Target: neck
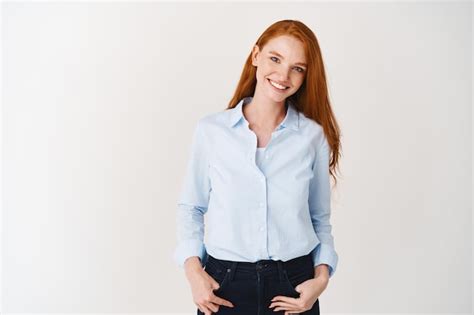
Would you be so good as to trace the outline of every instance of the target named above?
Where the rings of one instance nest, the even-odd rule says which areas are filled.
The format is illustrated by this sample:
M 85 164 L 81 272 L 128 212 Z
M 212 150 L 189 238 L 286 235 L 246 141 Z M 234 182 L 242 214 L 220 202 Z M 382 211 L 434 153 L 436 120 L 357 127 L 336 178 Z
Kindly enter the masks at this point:
M 285 101 L 281 102 L 275 102 L 267 98 L 263 99 L 255 95 L 250 102 L 243 107 L 243 111 L 244 115 L 251 126 L 255 127 L 261 130 L 268 130 L 272 131 L 282 122 L 286 115 Z

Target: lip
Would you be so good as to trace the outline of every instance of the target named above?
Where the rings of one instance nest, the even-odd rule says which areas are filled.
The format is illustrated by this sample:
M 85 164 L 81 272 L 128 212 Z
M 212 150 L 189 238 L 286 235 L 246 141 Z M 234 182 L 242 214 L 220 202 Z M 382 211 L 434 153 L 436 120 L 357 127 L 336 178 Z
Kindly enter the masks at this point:
M 279 82 L 272 80 L 273 81 L 281 85 L 286 86 L 288 87 L 288 88 L 283 90 L 279 89 L 272 85 L 270 81 L 272 79 L 267 79 L 268 82 L 271 87 L 275 90 L 281 93 L 285 92 L 290 88 L 287 86 L 289 85 L 281 84 Z

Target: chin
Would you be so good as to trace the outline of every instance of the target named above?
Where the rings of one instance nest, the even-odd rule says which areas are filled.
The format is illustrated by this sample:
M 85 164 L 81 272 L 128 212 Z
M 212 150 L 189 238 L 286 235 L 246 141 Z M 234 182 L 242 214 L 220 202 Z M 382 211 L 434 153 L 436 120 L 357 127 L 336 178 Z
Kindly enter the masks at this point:
M 276 102 L 282 102 L 286 100 L 287 98 L 291 96 L 291 94 L 289 93 L 285 93 L 281 95 L 275 95 L 274 93 L 270 92 L 269 98 Z
M 278 96 L 279 95 L 274 95 L 270 92 L 271 93 L 267 93 L 267 98 L 268 98 L 275 102 L 283 102 L 287 97 L 286 95 Z

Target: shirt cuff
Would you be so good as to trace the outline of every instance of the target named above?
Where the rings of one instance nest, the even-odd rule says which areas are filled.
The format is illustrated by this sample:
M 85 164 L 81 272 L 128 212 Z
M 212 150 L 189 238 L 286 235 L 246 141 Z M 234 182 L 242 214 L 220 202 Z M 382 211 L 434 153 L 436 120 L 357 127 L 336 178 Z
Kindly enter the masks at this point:
M 184 263 L 187 258 L 194 256 L 198 256 L 201 261 L 201 266 L 204 267 L 207 261 L 208 255 L 204 243 L 200 240 L 191 239 L 189 240 L 184 240 L 179 243 L 174 252 L 173 257 L 175 263 L 180 267 L 184 268 Z
M 312 255 L 314 267 L 321 264 L 327 264 L 329 267 L 329 277 L 331 278 L 335 272 L 337 267 L 338 261 L 338 255 L 332 246 L 325 244 L 321 243 L 312 251 Z

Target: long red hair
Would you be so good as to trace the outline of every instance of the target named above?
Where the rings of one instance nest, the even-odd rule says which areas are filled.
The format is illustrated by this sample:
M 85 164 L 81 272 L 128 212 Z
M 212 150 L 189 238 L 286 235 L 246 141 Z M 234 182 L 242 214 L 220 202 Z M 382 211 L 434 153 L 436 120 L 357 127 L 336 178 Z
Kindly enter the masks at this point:
M 298 111 L 303 113 L 307 117 L 313 120 L 322 126 L 329 145 L 331 150 L 329 168 L 330 175 L 334 178 L 335 185 L 337 184 L 336 171 L 340 154 L 340 129 L 333 113 L 330 102 L 324 65 L 320 48 L 316 37 L 312 30 L 300 21 L 294 20 L 281 20 L 269 26 L 257 40 L 255 44 L 262 50 L 268 41 L 275 37 L 283 35 L 289 35 L 301 41 L 304 47 L 307 61 L 307 67 L 306 76 L 303 83 L 296 93 L 290 96 L 289 98 L 295 106 Z M 234 108 L 242 98 L 254 95 L 257 82 L 256 75 L 256 69 L 252 64 L 252 53 L 251 51 L 245 63 L 239 82 L 233 96 L 227 108 L 228 109 Z

